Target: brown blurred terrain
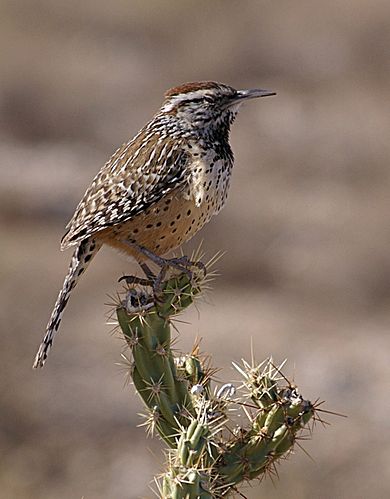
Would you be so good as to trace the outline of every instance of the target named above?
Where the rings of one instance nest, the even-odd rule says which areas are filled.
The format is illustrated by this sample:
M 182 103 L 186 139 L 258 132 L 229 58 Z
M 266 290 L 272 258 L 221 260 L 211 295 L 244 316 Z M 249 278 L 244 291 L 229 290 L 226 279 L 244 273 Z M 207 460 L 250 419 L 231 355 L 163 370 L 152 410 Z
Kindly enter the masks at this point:
M 162 465 L 161 443 L 146 438 L 138 414 L 143 408 L 132 387 L 123 387 L 123 373 L 118 365 L 122 345 L 105 324 L 109 298 L 119 287 L 115 280 L 123 273 L 135 273 L 136 267 L 108 249 L 100 253 L 71 299 L 56 345 L 43 372 L 32 372 L 31 364 L 71 255 L 57 251 L 64 227 L 89 182 L 115 148 L 130 137 L 156 112 L 166 88 L 187 81 L 212 79 L 243 88 L 259 86 L 277 91 L 279 96 L 249 103 L 242 111 L 231 133 L 236 162 L 229 202 L 223 212 L 187 247 L 188 251 L 203 239 L 208 255 L 226 249 L 211 301 L 184 318 L 180 347 L 188 349 L 196 335 L 203 335 L 203 349 L 213 355 L 215 365 L 224 367 L 221 379 L 238 378 L 229 367 L 231 361 L 250 356 L 251 337 L 259 360 L 272 354 L 277 362 L 289 357 L 288 371 L 294 376 L 305 397 L 326 399 L 326 407 L 348 415 L 348 419 L 328 417 L 330 428 L 317 427 L 312 441 L 303 443 L 314 463 L 300 450 L 279 468 L 280 479 L 266 481 L 244 492 L 250 498 L 380 499 L 390 496 L 389 353 L 390 303 L 390 5 L 388 0 L 311 2 L 307 1 L 113 1 L 4 0 L 0 1 L 0 219 L 1 229 L 0 288 L 1 352 L 0 498 L 112 499 L 151 498 L 150 482 Z

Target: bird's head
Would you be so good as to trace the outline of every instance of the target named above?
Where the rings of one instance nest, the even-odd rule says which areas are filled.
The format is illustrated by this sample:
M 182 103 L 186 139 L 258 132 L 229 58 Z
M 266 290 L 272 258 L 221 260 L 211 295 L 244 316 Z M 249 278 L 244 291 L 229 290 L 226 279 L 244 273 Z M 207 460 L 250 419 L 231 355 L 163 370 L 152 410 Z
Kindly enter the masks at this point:
M 237 90 L 227 85 L 215 82 L 206 81 L 204 82 L 198 82 L 186 83 L 168 90 L 165 95 L 165 100 L 161 109 L 161 113 L 173 115 L 184 121 L 193 127 L 203 129 L 211 127 L 213 128 L 224 127 L 228 130 L 231 124 L 234 120 L 241 104 L 250 99 L 267 96 L 275 95 L 275 92 L 261 89 Z

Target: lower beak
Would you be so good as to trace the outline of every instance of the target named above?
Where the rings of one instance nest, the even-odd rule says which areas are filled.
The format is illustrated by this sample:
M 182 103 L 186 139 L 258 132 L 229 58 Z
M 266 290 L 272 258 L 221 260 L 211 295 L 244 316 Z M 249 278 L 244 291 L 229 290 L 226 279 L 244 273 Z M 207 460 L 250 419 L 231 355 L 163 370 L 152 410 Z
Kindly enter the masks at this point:
M 270 91 L 271 90 L 259 89 L 251 89 L 247 90 L 241 90 L 237 91 L 237 97 L 236 95 L 237 100 L 243 100 L 256 98 L 270 96 L 276 95 L 276 92 Z

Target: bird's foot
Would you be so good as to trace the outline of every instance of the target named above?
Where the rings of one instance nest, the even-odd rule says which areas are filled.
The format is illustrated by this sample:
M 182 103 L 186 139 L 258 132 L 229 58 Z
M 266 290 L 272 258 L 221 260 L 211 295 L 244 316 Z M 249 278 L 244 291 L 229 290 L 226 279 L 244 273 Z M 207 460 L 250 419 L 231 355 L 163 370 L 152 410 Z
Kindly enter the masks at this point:
M 188 275 L 189 279 L 192 280 L 194 267 L 195 268 L 202 271 L 205 277 L 207 272 L 206 267 L 202 262 L 193 262 L 186 256 L 176 257 L 167 259 L 156 254 L 145 247 L 134 242 L 122 241 L 123 243 L 136 249 L 145 256 L 157 266 L 161 269 L 157 274 L 154 274 L 146 263 L 141 262 L 140 265 L 145 274 L 146 278 L 141 278 L 134 276 L 124 276 L 119 280 L 124 280 L 129 284 L 138 284 L 150 287 L 153 289 L 154 298 L 156 302 L 161 301 L 161 295 L 163 291 L 163 283 L 169 269 L 173 268 Z
M 156 275 L 153 274 L 153 278 L 141 278 L 137 276 L 131 275 L 125 275 L 118 279 L 118 283 L 123 281 L 130 286 L 134 285 L 138 285 L 152 288 L 153 292 L 154 302 L 160 302 L 163 300 L 161 298 L 163 290 L 163 284 L 168 268 L 167 266 L 161 268 L 160 272 Z M 134 302 L 134 293 L 136 293 L 134 288 L 130 288 L 129 293 L 130 298 L 132 303 Z M 132 306 L 135 307 L 134 303 Z
M 137 276 L 129 275 L 130 276 L 124 275 L 118 279 L 118 282 L 126 281 L 126 284 L 133 285 L 138 285 L 152 287 L 155 279 L 153 280 L 145 278 L 141 278 Z
M 129 276 L 122 276 L 118 281 L 124 281 L 130 285 L 139 285 L 152 288 L 153 292 L 153 296 L 156 303 L 162 301 L 163 287 L 169 269 L 173 268 L 188 275 L 189 280 L 193 280 L 193 270 L 196 269 L 201 271 L 206 276 L 206 266 L 201 262 L 193 262 L 186 256 L 181 256 L 168 259 L 157 257 L 160 270 L 157 274 L 153 273 L 146 264 L 142 263 L 140 265 L 147 277 L 143 278 L 131 275 Z
M 185 255 L 183 255 L 183 256 L 170 259 L 167 260 L 168 264 L 186 272 L 190 271 L 191 268 L 195 268 L 202 271 L 205 277 L 207 273 L 207 271 L 206 267 L 204 263 L 200 261 L 192 261 Z

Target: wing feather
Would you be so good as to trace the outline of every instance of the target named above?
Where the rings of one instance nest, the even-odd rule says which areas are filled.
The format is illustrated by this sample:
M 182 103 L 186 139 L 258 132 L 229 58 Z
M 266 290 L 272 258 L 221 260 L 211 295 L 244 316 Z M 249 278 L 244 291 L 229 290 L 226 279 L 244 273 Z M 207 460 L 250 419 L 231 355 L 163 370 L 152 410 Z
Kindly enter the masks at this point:
M 106 228 L 132 219 L 172 190 L 189 182 L 190 174 L 188 166 L 189 155 L 184 143 L 177 138 L 163 137 L 145 127 L 133 140 L 121 146 L 101 169 L 84 195 L 67 227 L 68 229 L 61 242 L 61 250 L 74 245 L 95 233 Z

